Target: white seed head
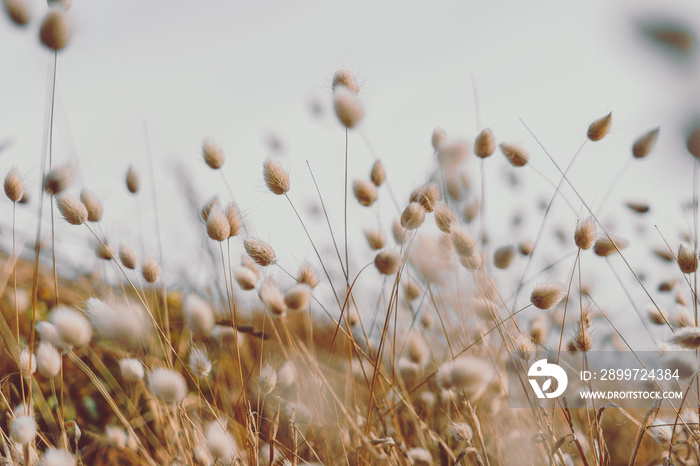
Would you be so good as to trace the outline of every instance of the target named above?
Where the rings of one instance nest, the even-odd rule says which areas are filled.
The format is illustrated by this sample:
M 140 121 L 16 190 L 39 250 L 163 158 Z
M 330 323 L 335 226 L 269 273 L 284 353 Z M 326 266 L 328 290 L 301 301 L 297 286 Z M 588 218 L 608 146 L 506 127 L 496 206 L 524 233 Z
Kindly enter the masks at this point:
M 298 284 L 289 289 L 285 294 L 284 300 L 287 307 L 291 310 L 304 310 L 308 309 L 311 296 L 311 290 L 309 286 L 302 284 Z
M 161 273 L 161 269 L 160 265 L 156 260 L 152 258 L 148 258 L 142 265 L 142 274 L 147 283 L 156 283 L 160 279 Z
M 148 382 L 150 391 L 158 398 L 167 404 L 181 402 L 185 397 L 187 393 L 187 385 L 185 380 L 181 374 L 173 370 L 161 368 L 157 368 L 148 373 Z
M 227 217 L 220 207 L 214 206 L 210 211 L 207 217 L 207 222 L 206 224 L 208 236 L 212 239 L 220 242 L 230 238 L 230 225 Z
M 28 415 L 17 416 L 11 423 L 10 432 L 12 440 L 18 444 L 23 445 L 27 445 L 34 441 L 37 433 L 37 424 L 33 417 Z
M 211 456 L 217 463 L 220 462 L 223 464 L 232 464 L 236 452 L 235 443 L 229 433 L 220 425 L 218 421 L 212 421 L 207 427 L 205 433 L 205 437 L 208 451 Z
M 266 280 L 261 286 L 258 293 L 261 301 L 272 314 L 280 316 L 285 314 L 286 310 L 286 306 L 284 296 L 276 285 L 270 280 Z
M 28 377 L 35 373 L 36 369 L 36 356 L 32 354 L 29 350 L 25 348 L 21 352 L 19 358 L 18 365 L 20 372 L 24 377 Z
M 258 280 L 258 276 L 250 269 L 245 267 L 237 268 L 234 273 L 234 277 L 239 285 L 243 290 L 253 290 L 256 285 Z
M 277 374 L 274 368 L 267 362 L 260 372 L 258 379 L 258 385 L 262 394 L 267 395 L 271 393 L 274 389 L 276 385 L 277 381 Z
M 125 267 L 132 270 L 136 268 L 137 264 L 137 257 L 136 253 L 133 248 L 126 244 L 122 243 L 119 250 L 119 256 L 122 263 Z
M 209 335 L 213 329 L 215 322 L 214 314 L 210 306 L 198 296 L 194 294 L 189 294 L 185 299 L 183 303 L 183 310 L 187 324 L 193 333 L 197 335 Z
M 143 379 L 145 374 L 143 365 L 138 359 L 132 358 L 124 358 L 119 361 L 120 370 L 122 375 L 123 379 L 130 382 L 135 382 Z
M 36 351 L 37 368 L 44 377 L 51 378 L 55 377 L 59 373 L 61 366 L 61 356 L 55 346 L 48 342 L 41 342 Z
M 126 431 L 120 427 L 111 425 L 105 427 L 105 440 L 109 445 L 118 449 L 122 449 L 126 448 L 128 441 L 128 435 Z
M 200 378 L 204 378 L 208 376 L 212 369 L 212 364 L 207 355 L 204 351 L 196 347 L 191 350 L 189 357 L 189 367 L 191 371 L 196 377 Z
M 52 447 L 49 447 L 45 452 L 43 457 L 40 463 L 41 466 L 76 466 L 76 461 L 74 457 L 71 453 L 66 450 Z
M 101 202 L 97 196 L 91 192 L 86 189 L 82 189 L 80 196 L 80 199 L 83 205 L 86 207 L 88 215 L 87 220 L 91 222 L 97 222 L 101 220 L 103 215 L 103 207 Z
M 68 346 L 73 346 L 80 347 L 88 344 L 92 336 L 92 329 L 88 320 L 81 312 L 62 306 L 58 306 L 49 314 L 49 322 L 55 326 L 59 337 Z

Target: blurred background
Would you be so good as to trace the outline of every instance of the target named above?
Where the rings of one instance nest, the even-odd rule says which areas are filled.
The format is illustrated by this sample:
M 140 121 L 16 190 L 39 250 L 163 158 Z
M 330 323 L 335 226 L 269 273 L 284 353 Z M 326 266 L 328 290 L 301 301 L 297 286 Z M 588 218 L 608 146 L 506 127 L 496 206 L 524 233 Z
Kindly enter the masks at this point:
M 68 47 L 57 55 L 53 164 L 70 163 L 78 169 L 73 193 L 85 186 L 104 199 L 105 215 L 101 228 L 114 247 L 126 240 L 144 254 L 162 255 L 165 281 L 190 290 L 206 288 L 218 273 L 205 252 L 212 249 L 197 209 L 213 196 L 240 204 L 249 232 L 271 243 L 284 267 L 294 272 L 307 258 L 318 268 L 313 250 L 287 201 L 268 192 L 262 180 L 262 161 L 270 155 L 290 170 L 292 188 L 289 194 L 337 279 L 341 273 L 310 173 L 315 175 L 336 239 L 342 244 L 345 131 L 334 115 L 330 84 L 334 71 L 344 67 L 357 75 L 365 116 L 360 128 L 349 132 L 349 179 L 367 178 L 375 156 L 381 159 L 401 210 L 411 191 L 434 174 L 438 166 L 430 143 L 433 128 L 444 128 L 450 140 L 472 142 L 480 129 L 491 128 L 498 142 L 521 144 L 532 156 L 527 167 L 513 169 L 499 150 L 482 163 L 471 155 L 462 168 L 472 186 L 455 206 L 484 201 L 483 224 L 489 238 L 487 250 L 536 238 L 543 212 L 561 175 L 525 127 L 524 121 L 563 169 L 585 140 L 589 123 L 612 111 L 612 131 L 603 141 L 586 143 L 570 173 L 572 183 L 608 229 L 631 242 L 626 257 L 650 287 L 678 271 L 654 258 L 652 248 L 664 246 L 663 235 L 675 251 L 684 233 L 693 233 L 693 159 L 686 150 L 687 132 L 698 111 L 700 69 L 694 36 L 700 28 L 700 7 L 696 2 L 658 1 L 519 2 L 373 2 L 331 3 L 318 1 L 218 2 L 74 0 L 69 12 L 73 33 Z M 38 42 L 38 29 L 48 8 L 42 0 L 34 0 L 29 25 L 18 29 L 4 15 L 0 22 L 0 168 L 3 174 L 16 164 L 28 185 L 30 202 L 18 209 L 18 241 L 27 245 L 22 254 L 31 258 L 41 180 L 40 162 L 55 57 Z M 567 280 L 576 248 L 571 240 L 577 220 L 589 216 L 570 188 L 561 190 L 570 203 L 557 201 L 527 278 Z M 583 264 L 601 271 L 588 277 L 601 303 L 624 322 L 639 322 L 619 288 L 610 270 L 616 270 L 641 309 L 646 296 L 619 259 L 590 258 Z M 350 196 L 349 209 L 351 272 L 356 273 L 373 258 L 360 231 L 380 226 L 389 239 L 391 222 L 400 214 L 384 187 L 374 210 L 363 208 Z M 85 231 L 57 220 L 57 255 L 63 274 L 91 270 L 97 262 Z M 227 158 L 222 170 L 234 195 L 232 199 L 220 175 L 202 163 L 201 144 L 207 138 L 219 145 Z M 656 127 L 662 127 L 655 150 L 644 160 L 632 160 L 631 145 L 639 136 Z M 494 271 L 494 277 L 507 292 L 512 292 L 524 268 L 524 257 L 509 271 Z M 123 180 L 130 164 L 140 173 L 143 189 L 135 196 L 128 194 Z M 10 245 L 12 207 L 9 201 L 0 204 L 3 245 Z M 642 218 L 623 206 L 628 201 L 649 203 L 651 211 Z M 371 271 L 362 279 L 371 284 L 377 272 Z M 236 262 L 241 242 L 232 245 Z M 528 285 L 518 304 L 527 303 Z M 554 262 L 561 266 L 539 273 Z M 107 279 L 112 271 L 100 264 Z M 42 221 L 51 221 L 47 208 Z

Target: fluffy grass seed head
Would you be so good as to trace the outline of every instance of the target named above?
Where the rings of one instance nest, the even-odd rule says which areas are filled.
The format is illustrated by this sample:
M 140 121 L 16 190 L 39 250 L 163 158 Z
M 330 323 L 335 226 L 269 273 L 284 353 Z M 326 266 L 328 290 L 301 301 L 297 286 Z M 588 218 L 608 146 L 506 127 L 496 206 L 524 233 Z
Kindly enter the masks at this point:
M 145 375 L 143 364 L 137 359 L 133 358 L 124 358 L 119 361 L 120 370 L 123 380 L 131 382 L 136 382 L 143 379 Z
M 222 167 L 224 163 L 225 159 L 222 150 L 216 145 L 210 141 L 205 141 L 202 146 L 202 152 L 205 163 L 212 169 L 218 169 Z
M 285 297 L 274 282 L 270 280 L 266 280 L 260 287 L 258 293 L 260 300 L 264 305 L 266 309 L 274 315 L 281 316 L 285 315 L 287 308 L 285 301 Z
M 532 358 L 532 353 L 536 352 L 536 347 L 531 338 L 527 335 L 521 334 L 515 341 L 515 345 L 517 352 L 518 356 L 522 359 L 526 361 Z
M 319 280 L 318 275 L 311 265 L 308 263 L 304 263 L 300 268 L 297 276 L 297 280 L 299 284 L 303 284 L 308 286 L 312 289 L 316 288 L 319 284 Z
M 215 241 L 222 242 L 230 237 L 230 224 L 226 215 L 220 207 L 214 206 L 210 211 L 207 217 L 206 227 L 208 236 Z
M 448 234 L 450 233 L 452 225 L 457 221 L 456 216 L 453 210 L 448 206 L 444 203 L 440 202 L 434 206 L 434 218 L 437 225 L 440 230 L 441 231 Z
M 185 380 L 179 372 L 173 370 L 162 368 L 157 368 L 149 372 L 148 377 L 148 386 L 153 395 L 167 404 L 182 402 L 187 394 L 187 385 Z
M 414 280 L 409 278 L 402 280 L 403 284 L 404 296 L 408 301 L 412 301 L 416 299 L 422 295 L 423 291 L 419 283 Z
M 126 176 L 126 185 L 129 192 L 133 194 L 137 193 L 139 189 L 139 178 L 138 174 L 133 166 L 129 166 Z
M 373 165 L 370 174 L 370 178 L 372 182 L 376 187 L 380 187 L 386 179 L 386 174 L 384 166 L 381 160 L 376 160 Z
M 202 349 L 195 347 L 190 351 L 188 364 L 191 372 L 198 378 L 206 378 L 212 370 L 212 364 L 207 355 Z
M 547 337 L 548 331 L 548 325 L 547 316 L 544 314 L 540 314 L 531 320 L 529 327 L 529 334 L 532 341 L 535 345 L 543 345 Z
M 454 172 L 465 161 L 469 154 L 470 146 L 464 142 L 460 141 L 456 141 L 452 142 L 444 142 L 438 147 L 437 154 L 438 162 L 443 169 Z
M 24 26 L 29 23 L 30 16 L 29 9 L 26 0 L 4 0 L 4 6 L 7 14 L 14 24 L 18 26 Z
M 102 241 L 98 241 L 95 245 L 95 251 L 98 258 L 104 260 L 112 260 L 114 257 L 114 252 L 110 246 L 106 243 Z
M 532 253 L 533 247 L 532 243 L 530 241 L 524 240 L 518 246 L 518 250 L 521 255 L 526 256 L 530 255 Z
M 59 211 L 67 222 L 73 225 L 82 225 L 88 218 L 88 211 L 81 201 L 68 194 L 61 194 L 56 197 L 56 204 Z
M 73 177 L 73 169 L 68 165 L 62 165 L 57 167 L 56 167 L 49 171 L 44 178 L 43 187 L 45 192 L 50 195 L 55 195 L 64 191 L 72 183 Z
M 442 364 L 438 371 L 437 378 L 438 383 L 442 388 L 449 389 L 463 390 L 470 401 L 478 399 L 485 390 L 494 373 L 493 366 L 487 362 L 481 359 L 473 357 L 460 357 L 454 360 L 448 361 Z
M 39 345 L 36 351 L 36 355 L 37 367 L 39 371 L 44 377 L 51 378 L 55 377 L 59 373 L 61 366 L 61 356 L 55 346 L 50 343 L 51 342 L 42 341 Z
M 229 237 L 233 237 L 238 235 L 243 227 L 243 224 L 239 208 L 234 202 L 230 202 L 227 206 L 224 212 L 229 224 Z
M 477 216 L 480 210 L 480 205 L 478 201 L 466 205 L 464 208 L 464 215 L 466 223 L 471 223 Z
M 375 266 L 380 273 L 386 275 L 391 275 L 395 273 L 399 270 L 402 261 L 401 257 L 397 252 L 384 250 L 376 254 L 374 262 Z
M 96 195 L 86 189 L 82 189 L 80 196 L 80 200 L 87 210 L 87 220 L 91 222 L 98 222 L 102 219 L 103 213 L 103 207 L 101 202 Z
M 395 219 L 392 225 L 392 235 L 395 241 L 399 245 L 403 245 L 408 237 L 408 233 L 406 229 L 401 225 L 400 219 Z
M 214 196 L 206 202 L 202 207 L 200 211 L 200 215 L 203 221 L 207 222 L 210 213 L 213 208 L 220 205 L 220 202 L 218 196 Z
M 356 96 L 359 92 L 359 87 L 357 81 L 355 77 L 349 70 L 345 69 L 341 69 L 336 71 L 333 77 L 331 87 L 334 92 L 338 86 L 343 86 L 350 91 Z
M 59 338 L 68 346 L 82 347 L 88 344 L 92 337 L 92 328 L 88 320 L 82 312 L 62 306 L 58 306 L 53 309 L 49 315 L 49 322 L 55 326 Z
M 696 327 L 685 327 L 676 331 L 671 337 L 669 341 L 673 344 L 688 349 L 695 350 L 700 348 L 700 328 Z
M 596 237 L 596 227 L 593 219 L 588 219 L 578 223 L 575 230 L 574 239 L 576 246 L 585 250 L 590 249 L 594 245 Z
M 605 137 L 609 133 L 612 123 L 611 112 L 605 116 L 601 118 L 596 120 L 590 124 L 587 135 L 591 141 L 598 141 Z
M 431 143 L 435 151 L 438 151 L 440 147 L 445 141 L 447 137 L 446 132 L 441 128 L 435 128 L 432 133 L 431 139 Z
M 19 172 L 16 167 L 12 167 L 8 172 L 5 178 L 4 183 L 4 187 L 5 193 L 10 200 L 14 202 L 18 202 L 22 198 L 24 191 L 23 183 L 22 178 Z
M 276 256 L 274 250 L 266 243 L 259 239 L 251 237 L 246 237 L 244 240 L 244 248 L 251 259 L 257 264 L 261 266 L 267 266 L 273 264 L 276 260 Z
M 505 246 L 498 249 L 494 252 L 494 259 L 493 261 L 496 268 L 502 269 L 506 269 L 510 266 L 513 261 L 515 257 L 515 247 L 508 245 L 510 246 Z
M 253 271 L 246 267 L 242 267 L 237 269 L 234 273 L 234 277 L 239 286 L 244 290 L 248 291 L 254 289 L 258 281 L 258 277 Z
M 308 309 L 311 296 L 311 289 L 306 285 L 302 284 L 298 284 L 289 289 L 284 296 L 284 301 L 287 307 L 291 310 L 304 310 Z
M 48 48 L 55 51 L 60 51 L 68 45 L 70 34 L 70 25 L 64 8 L 52 8 L 44 18 L 40 28 L 39 35 L 42 44 Z
M 467 305 L 477 316 L 485 321 L 498 321 L 500 317 L 498 306 L 495 302 L 488 298 L 484 297 L 475 297 L 467 299 Z
M 475 144 L 474 151 L 477 156 L 483 159 L 488 157 L 494 153 L 495 149 L 495 140 L 492 131 L 487 128 L 480 132 L 476 139 Z
M 660 128 L 657 127 L 643 135 L 634 142 L 632 149 L 633 156 L 636 158 L 644 158 L 650 153 L 654 146 L 658 137 L 659 132 Z
M 696 271 L 698 267 L 698 257 L 693 250 L 682 244 L 679 247 L 678 254 L 677 258 L 679 267 L 682 272 L 686 274 L 692 273 Z
M 453 226 L 450 231 L 450 236 L 456 252 L 459 256 L 466 257 L 472 256 L 476 251 L 476 244 L 464 227 L 460 226 Z
M 401 216 L 401 225 L 408 230 L 413 230 L 419 227 L 423 223 L 425 216 L 425 209 L 419 203 L 415 202 L 411 202 L 404 210 Z
M 502 151 L 511 164 L 516 167 L 521 167 L 525 165 L 529 161 L 529 156 L 526 151 L 517 145 L 501 143 L 499 147 L 500 147 Z
M 137 256 L 135 251 L 128 244 L 122 243 L 119 250 L 119 257 L 124 267 L 132 270 L 136 268 L 137 264 Z
M 269 190 L 276 195 L 281 195 L 287 193 L 290 189 L 290 179 L 287 172 L 280 163 L 268 157 L 263 164 L 263 174 L 264 180 Z
M 333 90 L 333 97 L 335 113 L 340 121 L 346 128 L 351 129 L 357 126 L 362 119 L 363 115 L 363 109 L 352 90 L 343 85 L 336 85 Z
M 208 303 L 195 294 L 188 294 L 183 301 L 183 311 L 188 328 L 196 335 L 201 335 L 206 336 L 210 334 L 214 327 L 215 323 L 214 313 Z
M 378 250 L 382 249 L 385 245 L 386 241 L 385 237 L 381 231 L 375 230 L 368 230 L 370 229 L 364 231 L 365 237 L 368 243 L 369 247 L 373 250 Z
M 37 425 L 33 416 L 25 415 L 16 417 L 11 423 L 10 428 L 10 436 L 14 442 L 20 445 L 27 445 L 33 442 L 37 432 Z
M 147 283 L 156 283 L 160 279 L 161 273 L 161 267 L 157 260 L 151 257 L 149 257 L 143 262 L 141 271 L 143 276 Z
M 64 449 L 60 449 L 52 447 L 49 447 L 44 453 L 40 463 L 41 466 L 75 466 L 76 462 L 75 457 L 68 451 Z
M 423 186 L 420 190 L 417 197 L 417 202 L 423 207 L 426 212 L 433 212 L 436 205 L 438 204 L 442 197 L 442 193 L 439 187 L 436 183 L 431 182 Z
M 365 180 L 358 179 L 353 182 L 353 192 L 356 198 L 361 205 L 368 207 L 374 204 L 378 197 L 376 186 L 372 183 Z
M 18 367 L 21 374 L 23 376 L 26 378 L 30 376 L 36 372 L 36 356 L 29 351 L 29 350 L 25 348 L 21 351 L 19 356 Z
M 205 436 L 207 448 L 209 453 L 216 463 L 227 464 L 233 464 L 234 457 L 236 456 L 236 447 L 233 439 L 227 431 L 219 422 L 215 420 L 208 425 L 205 431 Z
M 550 282 L 538 285 L 534 288 L 531 294 L 531 303 L 536 307 L 543 310 L 549 309 L 555 306 L 563 299 L 566 294 L 566 290 L 563 284 L 555 282 Z
M 104 434 L 105 438 L 107 444 L 113 447 L 118 449 L 122 449 L 126 448 L 128 441 L 128 435 L 126 431 L 120 427 L 112 425 L 110 426 L 106 426 Z
M 621 250 L 628 246 L 628 241 L 618 238 L 609 238 L 608 235 L 600 238 L 595 242 L 594 246 L 594 250 L 595 254 L 602 257 L 606 257 L 611 255 L 615 253 L 619 250 Z
M 269 395 L 274 389 L 277 383 L 277 374 L 274 368 L 268 363 L 266 363 L 259 373 L 258 380 L 258 386 L 260 390 L 263 395 Z

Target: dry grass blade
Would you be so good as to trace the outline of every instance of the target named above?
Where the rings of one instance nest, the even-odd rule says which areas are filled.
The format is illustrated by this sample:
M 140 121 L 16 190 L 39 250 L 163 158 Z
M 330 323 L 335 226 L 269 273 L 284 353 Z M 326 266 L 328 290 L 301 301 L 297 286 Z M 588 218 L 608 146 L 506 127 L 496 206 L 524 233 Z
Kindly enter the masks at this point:
M 646 431 L 655 420 L 660 408 L 662 400 L 658 399 L 654 401 L 645 415 L 640 425 L 635 441 L 634 447 L 632 451 L 628 465 L 630 466 L 634 466 L 639 449 L 643 438 Z

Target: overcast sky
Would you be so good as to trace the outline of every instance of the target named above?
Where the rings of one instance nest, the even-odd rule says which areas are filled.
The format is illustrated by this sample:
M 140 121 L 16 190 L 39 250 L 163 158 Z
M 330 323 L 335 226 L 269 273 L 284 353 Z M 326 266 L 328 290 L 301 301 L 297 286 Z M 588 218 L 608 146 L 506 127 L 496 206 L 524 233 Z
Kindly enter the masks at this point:
M 401 202 L 436 169 L 429 138 L 434 127 L 443 127 L 450 138 L 472 141 L 479 125 L 492 128 L 498 141 L 520 144 L 531 152 L 531 165 L 556 182 L 556 171 L 521 123 L 521 117 L 563 166 L 583 142 L 589 122 L 613 111 L 613 132 L 604 142 L 586 145 L 572 177 L 578 189 L 597 208 L 609 184 L 617 182 L 612 195 L 657 203 L 658 222 L 674 240 L 689 223 L 677 204 L 691 196 L 692 161 L 684 150 L 683 128 L 698 109 L 698 59 L 678 60 L 643 38 L 638 24 L 655 17 L 679 20 L 695 31 L 700 30 L 700 13 L 694 2 L 586 1 L 325 2 L 321 1 L 216 2 L 75 0 L 69 14 L 73 30 L 70 45 L 58 55 L 54 156 L 56 163 L 73 162 L 80 171 L 74 190 L 87 186 L 105 199 L 105 231 L 112 242 L 127 240 L 158 253 L 147 150 L 153 155 L 165 264 L 191 264 L 192 252 L 204 244 L 203 227 L 196 223 L 175 177 L 175 167 L 184 167 L 200 203 L 216 194 L 227 202 L 230 197 L 220 177 L 201 162 L 201 142 L 208 137 L 220 145 L 228 158 L 223 170 L 253 232 L 277 247 L 281 261 L 293 270 L 312 251 L 286 201 L 267 192 L 261 180 L 262 160 L 273 154 L 291 171 L 292 197 L 321 245 L 329 245 L 327 228 L 310 213 L 318 203 L 305 161 L 317 177 L 337 235 L 342 231 L 344 132 L 332 113 L 330 82 L 333 72 L 342 66 L 356 73 L 361 84 L 360 98 L 367 114 L 359 130 L 349 133 L 350 179 L 367 176 L 373 160 L 368 141 L 385 164 L 391 185 Z M 32 22 L 20 30 L 3 18 L 0 25 L 0 138 L 13 142 L 0 156 L 2 171 L 16 164 L 25 176 L 36 202 L 40 179 L 39 164 L 53 55 L 38 44 L 38 27 L 48 7 L 40 0 L 32 0 Z M 487 222 L 494 247 L 516 241 L 505 227 L 510 219 L 498 213 L 529 209 L 552 189 L 529 167 L 518 173 L 525 180 L 517 191 L 498 188 L 512 171 L 499 152 L 485 162 Z M 621 178 L 615 177 L 629 160 L 632 141 L 655 126 L 663 127 L 655 156 L 629 166 Z M 376 225 L 377 214 L 352 204 L 350 212 L 358 270 L 369 256 L 358 229 Z M 136 200 L 127 195 L 122 178 L 131 163 L 141 172 L 145 189 Z M 618 204 L 605 202 L 598 212 L 617 228 L 625 229 Z M 397 214 L 384 190 L 380 194 L 383 227 Z M 563 203 L 561 223 L 574 230 L 576 215 Z M 479 164 L 473 159 L 465 166 L 477 187 L 480 179 Z M 275 154 L 267 143 L 272 135 L 283 144 L 281 153 Z M 74 228 L 63 223 L 57 227 L 68 244 Z M 34 230 L 31 215 L 21 217 L 28 234 Z M 525 234 L 535 235 L 540 218 L 526 226 Z M 314 102 L 325 112 L 320 118 L 309 111 Z M 585 213 L 569 192 L 579 217 Z M 651 243 L 659 243 L 658 233 L 648 232 Z

